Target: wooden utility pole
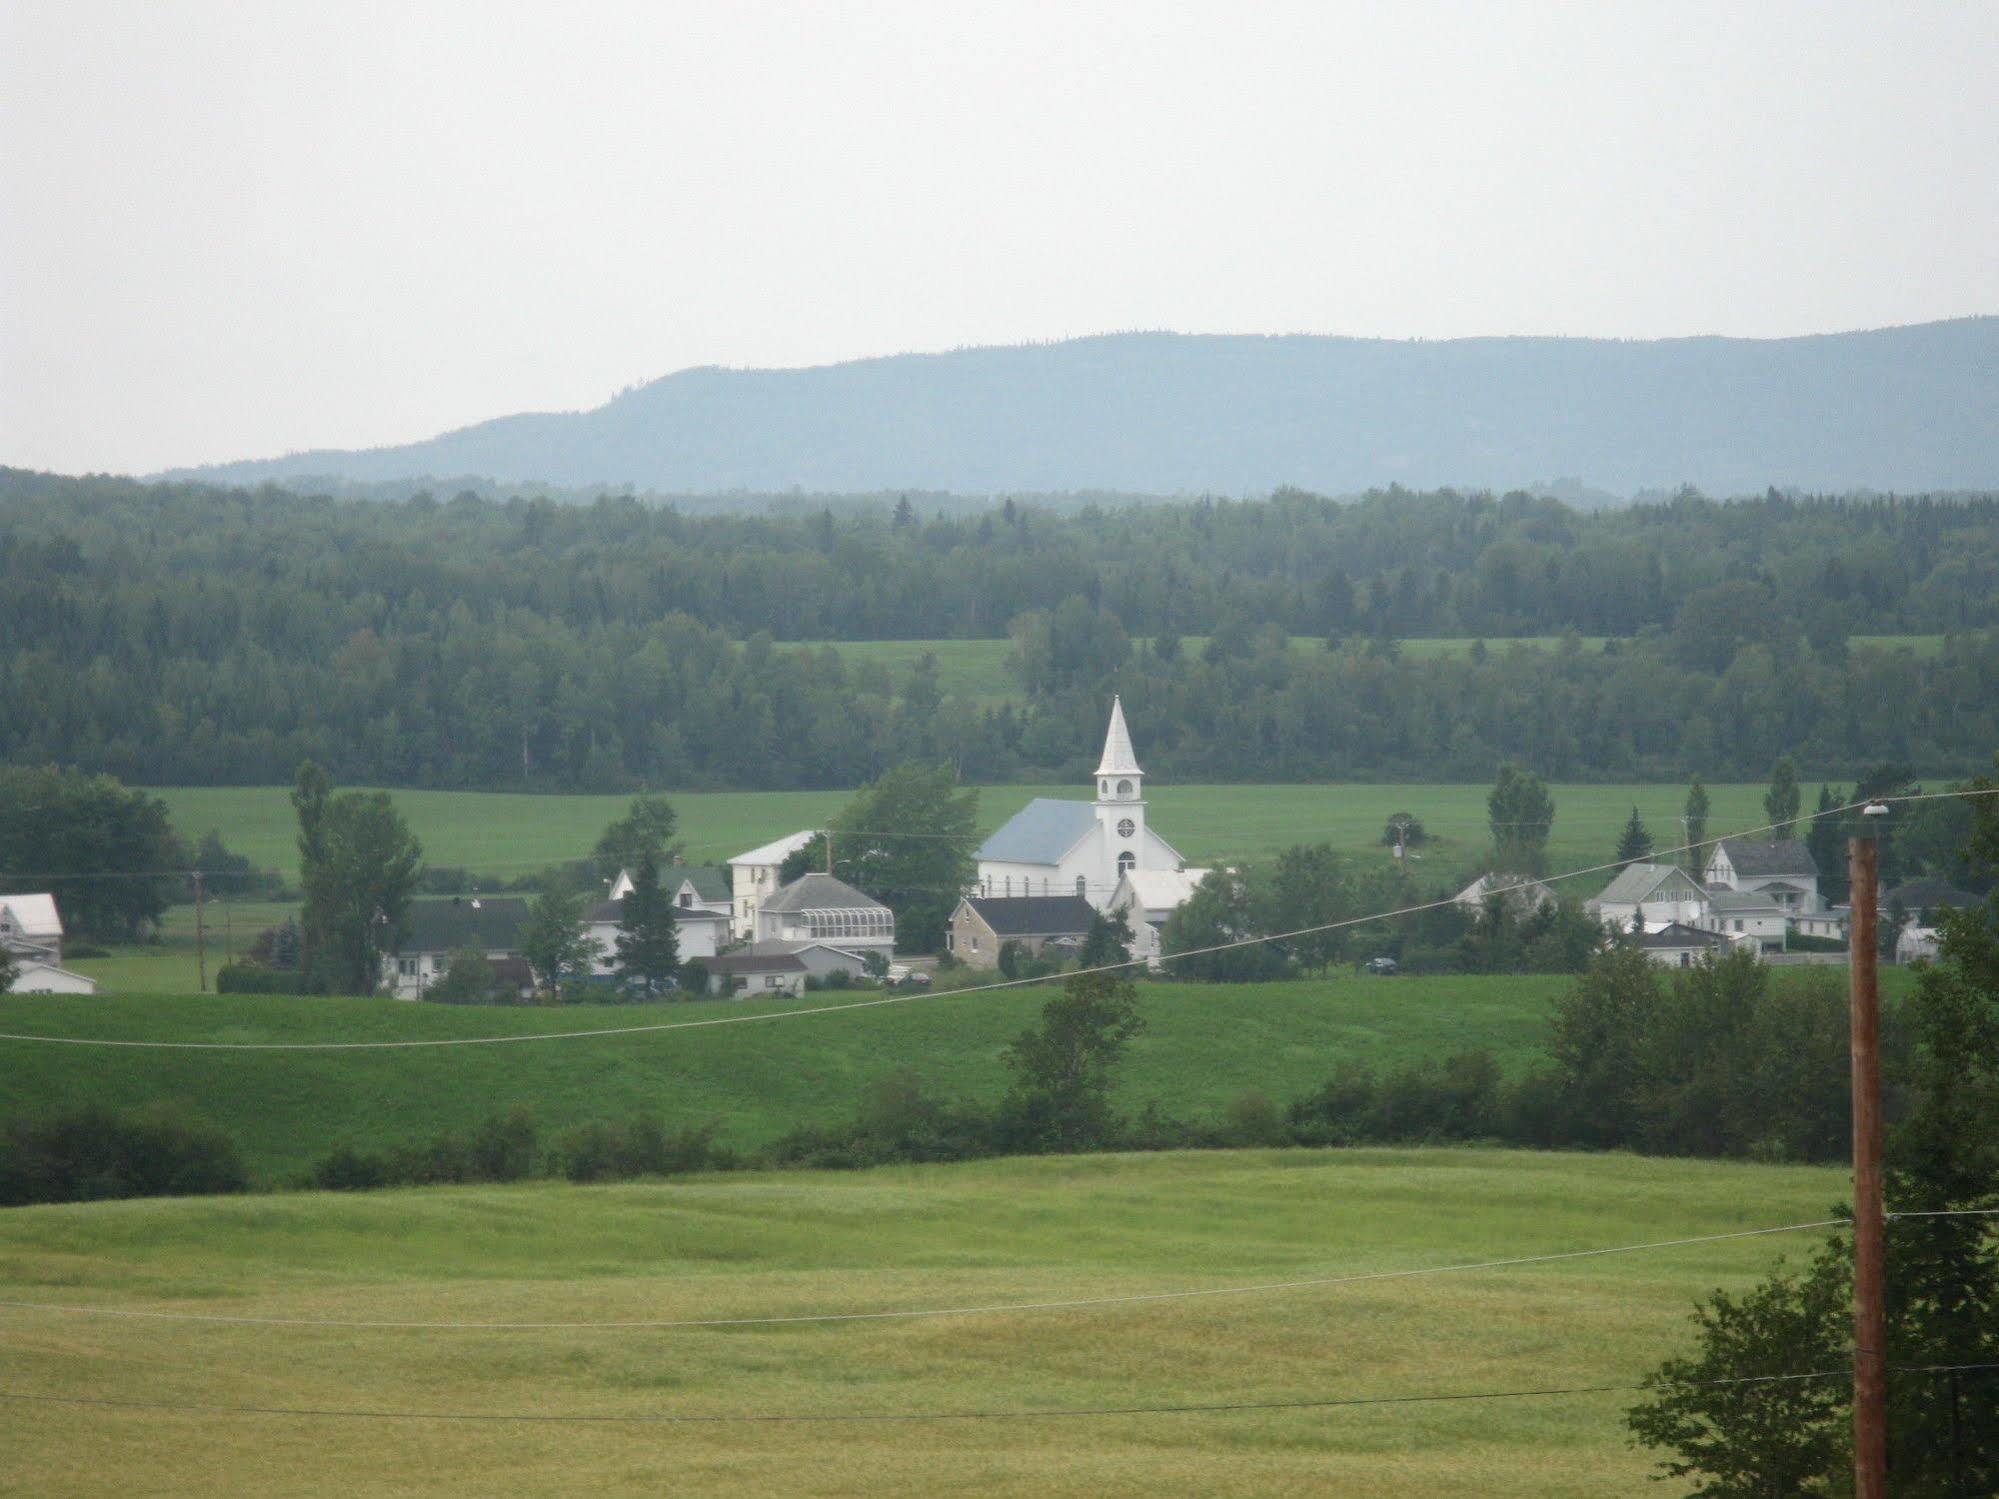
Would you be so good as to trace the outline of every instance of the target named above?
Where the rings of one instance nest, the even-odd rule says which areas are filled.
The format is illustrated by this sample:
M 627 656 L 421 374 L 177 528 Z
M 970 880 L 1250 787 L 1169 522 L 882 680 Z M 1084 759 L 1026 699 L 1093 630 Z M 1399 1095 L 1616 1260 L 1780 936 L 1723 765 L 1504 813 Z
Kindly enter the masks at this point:
M 1886 1499 L 1886 1428 L 1885 1229 L 1882 1178 L 1882 1128 L 1878 1032 L 1876 843 L 1871 836 L 1849 839 L 1850 903 L 1849 923 L 1852 1152 L 1854 1187 L 1853 1253 L 1854 1287 L 1853 1327 L 1854 1491 L 1857 1499 Z
M 196 899 L 197 923 L 198 991 L 206 994 L 204 903 L 204 885 L 202 872 L 197 870 L 192 873 Z

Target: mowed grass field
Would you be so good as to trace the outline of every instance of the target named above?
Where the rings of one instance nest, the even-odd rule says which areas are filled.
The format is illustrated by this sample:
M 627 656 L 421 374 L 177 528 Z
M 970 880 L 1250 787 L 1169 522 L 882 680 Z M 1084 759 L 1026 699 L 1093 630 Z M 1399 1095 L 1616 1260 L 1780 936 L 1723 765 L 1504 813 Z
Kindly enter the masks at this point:
M 1 1490 L 38 1496 L 274 1494 L 928 1496 L 947 1493 L 1049 1496 L 1596 1496 L 1647 1493 L 1653 1455 L 1633 1449 L 1621 1417 L 1637 1394 L 1171 1414 L 1032 1415 L 1114 1407 L 1333 1400 L 1635 1384 L 1688 1343 L 1690 1302 L 1718 1286 L 1740 1291 L 1818 1237 L 1801 1233 L 1501 1269 L 1189 1299 L 908 1319 L 660 1329 L 437 1330 L 201 1324 L 0 1307 L 9 1392 L 107 1404 L 0 1402 Z M 1491 1151 L 1368 1150 L 1073 1157 L 576 1188 L 561 1185 L 132 1202 L 9 1210 L 0 1216 L 0 1299 L 65 1305 L 321 1320 L 524 1322 L 745 1318 L 983 1306 L 1223 1288 L 1456 1264 L 1720 1233 L 1819 1219 L 1846 1188 L 1839 1170 Z M 532 1421 L 452 1421 L 147 1409 L 144 1404 L 537 1417 Z M 983 1419 L 802 1421 L 769 1418 L 1012 1412 Z
M 1489 843 L 1485 783 L 1425 783 L 1262 785 L 1147 784 L 1151 825 L 1193 863 L 1256 858 L 1295 843 L 1325 841 L 1350 851 L 1384 857 L 1379 841 L 1387 815 L 1405 809 L 1423 820 L 1434 841 L 1413 867 L 1419 876 L 1432 864 L 1445 876 L 1476 860 Z M 404 790 L 392 793 L 433 864 L 510 877 L 588 854 L 604 827 L 626 810 L 628 797 Z M 669 793 L 690 861 L 718 861 L 836 815 L 853 793 L 838 791 Z M 1549 857 L 1554 870 L 1609 860 L 1630 810 L 1636 805 L 1661 847 L 1675 843 L 1686 791 L 1682 784 L 1563 784 L 1550 787 L 1557 807 Z M 180 830 L 193 836 L 217 828 L 230 848 L 262 867 L 296 873 L 296 826 L 286 787 L 158 788 Z M 979 787 L 980 827 L 991 831 L 1036 796 L 1088 800 L 1089 786 L 1078 784 Z M 1711 785 L 1710 837 L 1763 823 L 1761 784 Z
M 88 1100 L 119 1108 L 165 1100 L 189 1105 L 236 1137 L 259 1181 L 278 1184 L 343 1142 L 369 1148 L 418 1141 L 524 1103 L 547 1132 L 581 1120 L 651 1112 L 675 1127 L 718 1123 L 724 1141 L 742 1147 L 761 1145 L 800 1125 L 850 1118 L 874 1080 L 908 1072 L 950 1099 L 997 1099 L 1008 1082 L 1000 1054 L 1057 991 L 1050 985 L 963 995 L 921 994 L 899 1003 L 789 1019 L 749 1020 L 774 1011 L 868 1000 L 871 994 L 817 993 L 797 1002 L 721 1000 L 646 1006 L 461 1008 L 380 1000 L 249 996 L 15 997 L 0 999 L 0 1032 L 190 1042 L 381 1041 L 500 1035 L 718 1021 L 671 1031 L 533 1043 L 320 1053 L 178 1051 L 86 1048 L 0 1040 L 0 1120 L 45 1117 Z M 1487 1047 L 1513 1073 L 1541 1058 L 1548 1008 L 1569 980 L 1552 976 L 1368 978 L 1349 973 L 1319 980 L 1235 987 L 1147 982 L 1140 990 L 1146 1026 L 1121 1063 L 1118 1103 L 1134 1111 L 1151 1101 L 1179 1117 L 1214 1117 L 1245 1090 L 1258 1087 L 1280 1102 L 1312 1089 L 1345 1060 L 1383 1067 Z

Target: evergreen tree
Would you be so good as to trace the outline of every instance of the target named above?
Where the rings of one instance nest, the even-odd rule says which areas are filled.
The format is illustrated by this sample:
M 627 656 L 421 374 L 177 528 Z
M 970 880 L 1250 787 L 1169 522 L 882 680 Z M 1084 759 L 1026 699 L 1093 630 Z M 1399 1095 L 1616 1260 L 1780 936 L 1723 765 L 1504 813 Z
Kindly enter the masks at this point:
M 625 987 L 648 998 L 654 997 L 674 978 L 679 964 L 675 913 L 666 893 L 661 889 L 658 861 L 649 854 L 640 859 L 630 891 L 621 899 L 621 921 L 614 945 L 616 969 Z
M 1697 880 L 1705 866 L 1705 847 L 1711 800 L 1698 774 L 1690 778 L 1684 809 L 1684 843 L 1689 845 L 1684 857 L 1688 868 L 1694 872 Z
M 1628 865 L 1648 859 L 1653 849 L 1653 841 L 1641 818 L 1635 804 L 1620 836 L 1615 857 L 1622 864 Z
M 1845 803 L 1845 795 L 1822 783 L 1817 800 L 1817 813 L 1808 826 L 1805 840 L 1818 871 L 1821 896 L 1830 904 L 1846 900 L 1848 886 L 1844 820 L 1827 814 Z
M 1768 837 L 1781 839 L 1792 836 L 1801 805 L 1801 796 L 1795 765 L 1789 756 L 1779 757 L 1773 769 L 1770 786 L 1763 800 L 1763 807 L 1768 821 L 1774 825 Z
M 1553 800 L 1539 777 L 1510 761 L 1501 766 L 1487 803 L 1496 861 L 1501 869 L 1514 873 L 1541 873 L 1544 865 L 1546 845 L 1555 813 Z
M 7 993 L 18 976 L 19 966 L 12 950 L 0 944 L 0 994 Z

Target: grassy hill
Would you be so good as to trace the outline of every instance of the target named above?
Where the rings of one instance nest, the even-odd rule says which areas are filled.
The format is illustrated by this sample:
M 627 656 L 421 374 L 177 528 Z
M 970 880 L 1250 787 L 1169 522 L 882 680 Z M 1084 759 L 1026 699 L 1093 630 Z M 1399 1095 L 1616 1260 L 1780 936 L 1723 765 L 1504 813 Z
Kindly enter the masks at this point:
M 1006 1085 L 999 1053 L 1034 1018 L 1053 990 L 1038 988 L 955 997 L 941 994 L 851 1013 L 562 1042 L 346 1053 L 230 1053 L 89 1049 L 0 1041 L 0 1119 L 39 1116 L 86 1099 L 119 1107 L 156 1100 L 183 1100 L 237 1137 L 260 1180 L 279 1181 L 343 1142 L 376 1147 L 473 1125 L 490 1113 L 525 1102 L 546 1127 L 646 1110 L 686 1126 L 718 1121 L 728 1142 L 749 1147 L 801 1124 L 849 1117 L 871 1080 L 908 1070 L 952 1097 L 996 1098 Z M 1235 988 L 1161 983 L 1141 989 L 1148 1030 L 1131 1045 L 1120 1100 L 1134 1110 L 1153 1099 L 1173 1113 L 1211 1115 L 1251 1086 L 1281 1100 L 1315 1086 L 1343 1059 L 1381 1065 L 1487 1046 L 1512 1070 L 1538 1059 L 1548 1006 L 1567 980 L 1551 977 L 1366 978 L 1346 973 L 1327 979 Z M 99 996 L 0 999 L 0 1030 L 38 1034 L 229 1042 L 401 1039 L 578 1030 L 741 1016 L 794 1007 L 778 1002 L 713 1001 L 655 1006 L 472 1009 L 360 999 Z M 810 1002 L 836 1004 L 851 996 L 825 994 Z
M 0 1213 L 0 1298 L 292 1318 L 518 1321 L 704 1318 L 996 1304 L 1255 1284 L 1670 1239 L 1815 1219 L 1844 1190 L 1839 1170 L 1480 1151 L 1299 1151 L 1050 1159 L 581 1188 L 555 1186 L 117 1203 Z M 205 1325 L 7 1310 L 8 1389 L 50 1397 L 343 1409 L 618 1415 L 855 1414 L 1273 1401 L 1630 1384 L 1687 1344 L 1689 1301 L 1718 1286 L 1740 1291 L 1815 1236 L 1792 1235 L 1425 1278 L 1132 1305 L 907 1320 L 703 1329 L 441 1332 Z M 148 1495 L 423 1493 L 453 1495 L 667 1492 L 692 1495 L 1153 1495 L 1594 1496 L 1644 1492 L 1651 1458 L 1631 1448 L 1621 1418 L 1631 1393 L 1545 1399 L 1169 1415 L 918 1423 L 638 1425 L 351 1421 L 0 1402 L 8 1488 L 44 1496 L 101 1495 L 111 1479 Z

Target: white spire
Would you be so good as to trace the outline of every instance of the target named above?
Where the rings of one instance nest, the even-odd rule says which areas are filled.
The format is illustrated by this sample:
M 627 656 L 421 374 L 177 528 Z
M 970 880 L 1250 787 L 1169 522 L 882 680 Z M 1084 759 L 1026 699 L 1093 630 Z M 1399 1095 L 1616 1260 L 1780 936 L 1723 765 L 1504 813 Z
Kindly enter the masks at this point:
M 1118 696 L 1114 696 L 1113 704 L 1101 761 L 1096 773 L 1098 777 L 1138 775 L 1143 774 L 1137 762 Z

